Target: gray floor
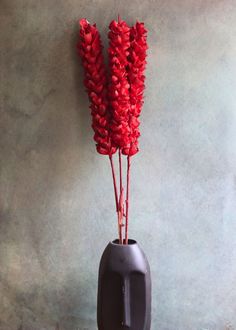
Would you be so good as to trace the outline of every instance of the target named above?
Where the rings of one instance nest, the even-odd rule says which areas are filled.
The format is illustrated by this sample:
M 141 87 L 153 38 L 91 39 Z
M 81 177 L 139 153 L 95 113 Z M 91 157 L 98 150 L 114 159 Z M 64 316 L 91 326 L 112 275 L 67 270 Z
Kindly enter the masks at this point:
M 142 116 L 140 154 L 132 159 L 132 191 L 130 217 L 130 236 L 138 240 L 149 258 L 153 279 L 153 319 L 152 330 L 217 330 L 236 329 L 236 111 L 236 9 L 236 2 L 229 0 L 200 1 L 188 0 L 170 1 L 62 0 L 0 0 L 0 76 L 1 80 L 0 99 L 0 330 L 86 330 L 96 330 L 96 301 L 97 271 L 100 256 L 107 242 L 116 236 L 116 222 L 109 164 L 107 158 L 96 154 L 91 131 L 87 98 L 82 85 L 82 71 L 75 53 L 77 18 L 85 17 L 97 23 L 106 46 L 108 24 L 118 13 L 131 24 L 137 19 L 144 20 L 149 30 L 149 48 L 145 102 Z

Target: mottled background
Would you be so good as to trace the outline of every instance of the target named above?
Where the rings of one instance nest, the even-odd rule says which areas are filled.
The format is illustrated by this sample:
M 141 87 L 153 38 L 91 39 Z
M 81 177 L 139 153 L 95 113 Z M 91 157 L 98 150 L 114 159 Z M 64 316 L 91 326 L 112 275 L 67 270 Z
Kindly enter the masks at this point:
M 75 53 L 77 19 L 83 17 L 97 23 L 105 44 L 108 24 L 118 13 L 131 24 L 137 19 L 144 20 L 149 30 L 149 54 L 148 58 L 146 100 L 142 116 L 141 153 L 133 158 L 130 235 L 139 241 L 150 261 L 153 280 L 153 317 L 152 330 L 215 330 L 236 329 L 236 85 L 236 1 L 226 0 L 133 1 L 101 0 L 0 0 L 1 93 L 0 98 L 0 294 L 0 330 L 96 330 L 96 295 L 98 262 L 104 247 L 116 234 L 116 222 L 109 164 L 108 159 L 97 154 L 93 143 L 87 97 L 82 84 L 82 71 Z

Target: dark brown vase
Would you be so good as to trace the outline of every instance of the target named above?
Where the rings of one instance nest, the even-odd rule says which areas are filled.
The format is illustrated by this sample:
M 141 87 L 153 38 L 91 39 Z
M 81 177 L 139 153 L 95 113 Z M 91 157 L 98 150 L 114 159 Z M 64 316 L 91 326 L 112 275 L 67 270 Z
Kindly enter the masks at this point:
M 123 330 L 127 329 L 136 330 L 150 330 L 151 322 L 151 283 L 150 268 L 146 257 L 136 241 L 132 240 L 128 240 L 128 245 L 119 245 L 117 239 L 107 245 L 104 251 L 100 262 L 98 284 L 97 314 L 98 330 Z

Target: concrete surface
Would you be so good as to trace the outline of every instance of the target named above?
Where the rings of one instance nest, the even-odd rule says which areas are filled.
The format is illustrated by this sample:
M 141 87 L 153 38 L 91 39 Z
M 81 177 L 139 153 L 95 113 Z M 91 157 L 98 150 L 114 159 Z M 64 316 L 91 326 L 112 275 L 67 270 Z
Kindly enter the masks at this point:
M 96 295 L 98 262 L 106 243 L 116 235 L 116 222 L 109 164 L 107 158 L 96 154 L 91 131 L 87 97 L 82 84 L 82 71 L 75 53 L 77 19 L 83 17 L 97 23 L 105 43 L 108 23 L 119 14 L 131 24 L 138 18 L 145 21 L 149 31 L 149 54 L 148 58 L 146 100 L 142 116 L 141 153 L 133 158 L 130 236 L 138 240 L 149 258 L 153 279 L 153 317 L 152 330 L 215 330 L 236 329 L 236 84 L 236 2 L 229 0 L 181 0 L 177 1 L 151 0 L 147 1 L 87 0 L 0 0 L 0 73 L 1 77 L 0 116 L 0 330 L 96 330 Z

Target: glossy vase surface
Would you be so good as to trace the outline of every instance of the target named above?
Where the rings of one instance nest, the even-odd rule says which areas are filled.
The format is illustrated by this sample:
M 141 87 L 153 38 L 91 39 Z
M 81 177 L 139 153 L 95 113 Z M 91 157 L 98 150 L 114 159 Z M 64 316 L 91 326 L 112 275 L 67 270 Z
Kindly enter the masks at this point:
M 98 282 L 97 314 L 98 330 L 123 330 L 127 329 L 134 330 L 150 330 L 151 322 L 151 281 L 150 268 L 146 256 L 136 241 L 130 239 L 129 244 L 125 245 L 118 244 L 118 240 L 109 243 L 104 251 L 100 262 Z

